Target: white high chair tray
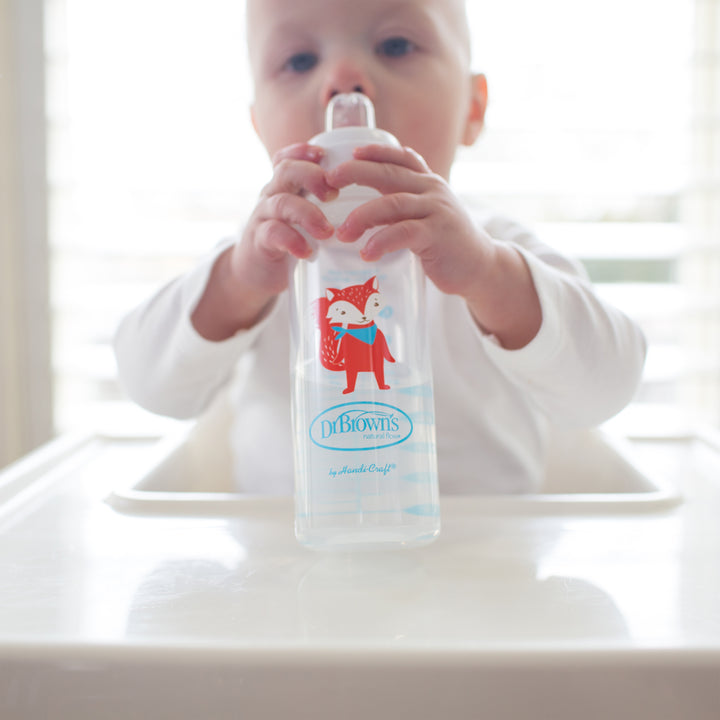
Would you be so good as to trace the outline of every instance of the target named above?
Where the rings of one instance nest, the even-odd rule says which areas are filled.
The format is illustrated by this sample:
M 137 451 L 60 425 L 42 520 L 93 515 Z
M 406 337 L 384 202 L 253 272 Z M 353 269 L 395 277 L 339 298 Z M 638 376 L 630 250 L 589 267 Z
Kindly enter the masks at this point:
M 319 720 L 375 717 L 532 719 L 629 718 L 716 720 L 720 709 L 720 457 L 716 445 L 694 435 L 641 439 L 619 444 L 600 434 L 560 444 L 548 471 L 548 492 L 528 497 L 445 496 L 442 500 L 442 531 L 437 542 L 418 550 L 359 554 L 322 554 L 302 548 L 294 539 L 292 498 L 241 498 L 233 494 L 225 459 L 212 468 L 194 428 L 162 438 L 111 434 L 62 439 L 0 473 L 0 718 L 62 717 L 83 720 L 147 717 L 180 719 L 275 718 L 310 713 Z

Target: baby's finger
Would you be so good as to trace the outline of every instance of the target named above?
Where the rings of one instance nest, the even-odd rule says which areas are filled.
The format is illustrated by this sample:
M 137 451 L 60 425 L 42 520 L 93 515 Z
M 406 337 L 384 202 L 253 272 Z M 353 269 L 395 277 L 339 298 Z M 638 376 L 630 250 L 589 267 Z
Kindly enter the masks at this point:
M 297 195 L 289 193 L 280 193 L 267 198 L 256 209 L 255 222 L 261 222 L 278 220 L 288 225 L 294 225 L 300 227 L 313 237 L 320 239 L 326 239 L 332 236 L 334 229 L 318 206 Z
M 435 176 L 425 173 L 419 173 L 404 166 L 393 163 L 355 159 L 341 164 L 327 173 L 327 182 L 333 187 L 340 189 L 353 184 L 376 189 L 382 194 L 405 192 L 419 194 L 426 192 L 432 187 L 432 183 Z
M 362 146 L 355 149 L 353 154 L 356 159 L 382 163 L 389 163 L 404 167 L 415 172 L 426 173 L 432 172 L 423 157 L 413 149 L 408 147 L 397 147 L 385 145 L 371 144 L 372 145 Z
M 287 193 L 303 196 L 309 193 L 314 195 L 321 201 L 333 200 L 337 195 L 339 190 L 329 184 L 324 170 L 315 163 L 297 159 L 283 158 L 277 164 L 272 178 L 262 191 L 261 195 L 267 198 L 278 194 Z
M 310 162 L 319 163 L 326 154 L 323 148 L 306 143 L 297 143 L 281 149 L 274 154 L 272 158 L 272 164 L 275 166 L 284 160 L 304 160 Z
M 368 239 L 360 254 L 364 260 L 371 262 L 377 261 L 386 254 L 402 249 L 408 249 L 422 259 L 429 247 L 426 234 L 426 225 L 420 220 L 410 219 L 381 228 Z
M 336 230 L 337 238 L 343 242 L 352 242 L 358 240 L 368 229 L 410 220 L 421 220 L 426 218 L 432 213 L 426 203 L 419 195 L 411 193 L 397 193 L 368 201 L 351 212 L 345 220 Z
M 285 255 L 289 254 L 301 259 L 309 257 L 313 252 L 310 244 L 297 229 L 279 220 L 272 218 L 260 223 L 256 228 L 256 244 L 273 258 L 280 258 Z

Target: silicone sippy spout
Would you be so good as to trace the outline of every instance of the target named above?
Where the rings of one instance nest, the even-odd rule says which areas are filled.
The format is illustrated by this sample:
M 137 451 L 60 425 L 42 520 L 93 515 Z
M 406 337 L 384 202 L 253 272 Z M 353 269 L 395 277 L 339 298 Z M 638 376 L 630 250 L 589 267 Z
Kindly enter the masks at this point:
M 329 102 L 326 111 L 326 120 L 325 127 L 326 131 L 347 127 L 358 127 L 375 128 L 375 117 L 374 106 L 368 97 L 358 92 L 335 95 Z

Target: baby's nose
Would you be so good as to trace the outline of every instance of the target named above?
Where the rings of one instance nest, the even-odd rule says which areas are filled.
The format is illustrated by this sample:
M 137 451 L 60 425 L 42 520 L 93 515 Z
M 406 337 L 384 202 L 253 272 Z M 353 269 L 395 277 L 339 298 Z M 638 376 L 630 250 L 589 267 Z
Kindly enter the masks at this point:
M 327 74 L 323 82 L 320 99 L 324 108 L 330 99 L 338 94 L 354 92 L 363 93 L 374 101 L 374 87 L 369 77 L 362 67 L 360 63 L 350 58 L 343 58 L 328 64 Z

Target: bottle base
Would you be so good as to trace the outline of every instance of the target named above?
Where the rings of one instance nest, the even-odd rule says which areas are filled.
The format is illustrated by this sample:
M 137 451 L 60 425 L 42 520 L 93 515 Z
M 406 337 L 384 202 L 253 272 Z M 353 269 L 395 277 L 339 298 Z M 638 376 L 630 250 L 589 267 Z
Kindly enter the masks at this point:
M 333 530 L 326 528 L 316 530 L 308 529 L 296 529 L 296 536 L 299 542 L 309 549 L 330 552 L 357 552 L 411 549 L 425 546 L 433 542 L 439 535 L 440 527 L 428 528 L 426 532 L 419 534 L 417 526 L 405 527 L 400 526 L 393 528 L 340 528 Z

